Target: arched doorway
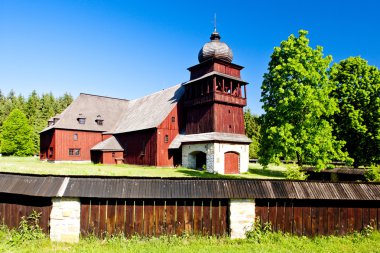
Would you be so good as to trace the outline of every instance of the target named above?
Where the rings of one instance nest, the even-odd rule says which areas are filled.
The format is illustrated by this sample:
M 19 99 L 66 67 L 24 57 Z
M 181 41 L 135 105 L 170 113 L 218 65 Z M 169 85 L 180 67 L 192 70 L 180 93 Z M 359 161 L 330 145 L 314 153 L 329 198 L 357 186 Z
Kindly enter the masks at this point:
M 239 174 L 239 154 L 235 152 L 226 152 L 224 155 L 224 170 L 225 174 Z
M 206 153 L 199 151 L 195 151 L 190 154 L 191 158 L 191 160 L 194 162 L 190 163 L 193 165 L 190 167 L 197 169 L 203 169 L 206 164 Z
M 198 152 L 196 155 L 196 168 L 199 169 L 203 169 L 203 168 L 206 164 L 206 154 L 203 152 Z

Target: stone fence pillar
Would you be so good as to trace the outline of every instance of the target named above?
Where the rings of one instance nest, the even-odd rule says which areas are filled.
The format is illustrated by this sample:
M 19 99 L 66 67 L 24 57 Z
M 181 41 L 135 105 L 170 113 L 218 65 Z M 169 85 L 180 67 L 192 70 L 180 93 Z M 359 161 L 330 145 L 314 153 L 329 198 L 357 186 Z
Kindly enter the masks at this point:
M 52 241 L 69 242 L 73 243 L 79 241 L 80 231 L 80 211 L 81 207 L 79 198 L 52 198 L 52 210 L 50 216 L 50 238 Z
M 232 239 L 241 238 L 245 238 L 245 232 L 252 227 L 255 220 L 255 203 L 254 199 L 231 199 L 229 203 L 230 211 L 230 221 L 231 237 Z

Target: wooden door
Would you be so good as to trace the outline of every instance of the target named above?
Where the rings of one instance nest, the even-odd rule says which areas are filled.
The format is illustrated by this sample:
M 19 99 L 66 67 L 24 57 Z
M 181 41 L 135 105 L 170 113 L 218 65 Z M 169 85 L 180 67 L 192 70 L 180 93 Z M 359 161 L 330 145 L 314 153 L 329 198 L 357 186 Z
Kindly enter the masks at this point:
M 226 152 L 224 156 L 224 166 L 225 174 L 238 174 L 239 172 L 239 154 L 234 152 Z

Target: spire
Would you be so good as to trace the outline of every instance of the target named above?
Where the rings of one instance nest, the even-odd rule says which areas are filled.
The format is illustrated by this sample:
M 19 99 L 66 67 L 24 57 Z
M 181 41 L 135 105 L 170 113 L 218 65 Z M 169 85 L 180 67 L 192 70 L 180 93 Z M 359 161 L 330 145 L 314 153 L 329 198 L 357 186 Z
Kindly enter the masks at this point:
M 210 38 L 211 41 L 219 41 L 221 37 L 220 38 L 220 34 L 216 31 L 216 12 L 214 15 L 214 30 L 211 35 Z
M 214 15 L 214 30 L 210 37 L 210 40 L 213 41 L 219 41 L 221 38 L 220 34 L 217 32 L 216 17 L 216 12 Z
M 214 32 L 217 32 L 216 26 L 217 28 L 216 23 L 216 13 L 214 13 Z

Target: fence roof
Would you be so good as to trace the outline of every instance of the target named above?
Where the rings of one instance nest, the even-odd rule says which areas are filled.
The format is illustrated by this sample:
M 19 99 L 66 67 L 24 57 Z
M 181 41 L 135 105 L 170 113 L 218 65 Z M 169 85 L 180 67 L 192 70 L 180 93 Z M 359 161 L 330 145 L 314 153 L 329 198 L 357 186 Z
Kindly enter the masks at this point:
M 369 200 L 371 201 L 380 200 L 380 184 L 364 183 L 337 183 L 302 181 L 239 179 L 200 179 L 178 178 L 138 178 L 116 177 L 75 177 L 43 176 L 20 175 L 0 173 L 0 192 L 27 195 L 49 197 L 59 196 L 68 197 L 103 198 L 159 199 L 181 199 L 196 198 L 229 199 L 249 198 L 256 199 L 297 199 L 320 200 Z

